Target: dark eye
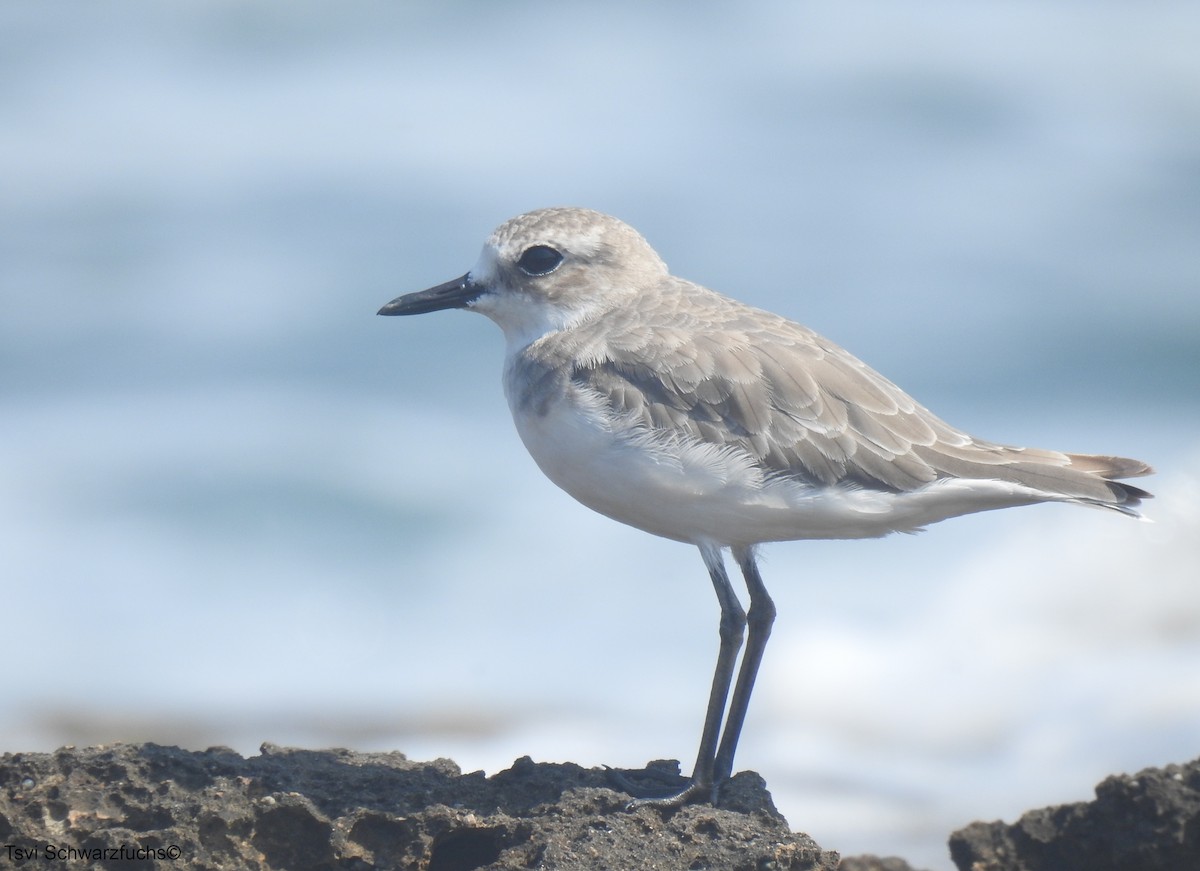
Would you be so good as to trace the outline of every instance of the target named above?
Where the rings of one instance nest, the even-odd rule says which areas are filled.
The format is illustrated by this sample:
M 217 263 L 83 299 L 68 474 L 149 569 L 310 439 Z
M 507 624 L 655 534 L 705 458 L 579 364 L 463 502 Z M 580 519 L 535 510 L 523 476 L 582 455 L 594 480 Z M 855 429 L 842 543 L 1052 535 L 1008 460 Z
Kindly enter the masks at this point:
M 518 261 L 518 265 L 526 274 L 539 276 L 548 274 L 558 267 L 563 259 L 563 255 L 553 248 L 542 245 L 535 245 L 525 250 Z

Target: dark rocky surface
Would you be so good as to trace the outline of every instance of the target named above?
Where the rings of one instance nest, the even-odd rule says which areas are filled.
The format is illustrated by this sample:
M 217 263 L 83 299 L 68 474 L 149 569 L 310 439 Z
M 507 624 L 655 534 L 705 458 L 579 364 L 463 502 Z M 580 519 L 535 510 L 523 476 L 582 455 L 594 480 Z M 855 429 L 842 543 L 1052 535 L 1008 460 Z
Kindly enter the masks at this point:
M 1097 785 L 1095 801 L 1040 809 L 1026 813 L 1014 824 L 976 822 L 953 834 L 950 841 L 951 854 L 960 871 L 1166 871 L 1200 871 L 1200 761 L 1144 770 L 1135 775 L 1114 775 Z
M 791 832 L 756 774 L 743 772 L 726 785 L 719 808 L 698 805 L 667 812 L 647 807 L 625 811 L 628 795 L 613 789 L 609 773 L 568 764 L 536 764 L 526 758 L 490 778 L 480 773 L 463 774 L 451 761 L 411 762 L 402 755 L 284 749 L 266 745 L 259 756 L 245 758 L 223 747 L 197 752 L 148 744 L 62 749 L 53 753 L 19 753 L 0 756 L 0 867 L 192 868 L 197 869 L 362 869 L 427 869 L 431 871 L 467 871 L 471 869 L 714 869 L 836 871 L 839 856 L 816 845 L 808 836 Z M 624 772 L 631 778 L 671 776 L 674 763 L 657 763 L 645 772 Z
M 719 808 L 697 804 L 668 812 L 647 807 L 626 811 L 628 798 L 607 771 L 522 760 L 490 778 L 479 772 L 463 774 L 452 761 L 412 762 L 401 754 L 295 750 L 264 745 L 260 756 L 245 758 L 224 747 L 198 752 L 144 744 L 61 749 L 53 753 L 19 753 L 0 756 L 0 868 L 229 869 L 469 871 L 479 869 L 727 869 L 738 871 L 914 871 L 903 859 L 866 856 L 843 859 L 788 828 L 757 774 L 741 772 L 724 788 Z M 1108 778 L 1097 787 L 1095 801 L 1027 812 L 1016 824 L 974 823 L 951 836 L 950 853 L 961 871 L 1200 871 L 1200 762 Z M 678 781 L 676 762 L 658 762 L 641 771 L 620 772 L 631 781 L 665 786 Z
M 843 858 L 839 866 L 839 871 L 917 871 L 903 859 L 896 857 L 859 856 Z

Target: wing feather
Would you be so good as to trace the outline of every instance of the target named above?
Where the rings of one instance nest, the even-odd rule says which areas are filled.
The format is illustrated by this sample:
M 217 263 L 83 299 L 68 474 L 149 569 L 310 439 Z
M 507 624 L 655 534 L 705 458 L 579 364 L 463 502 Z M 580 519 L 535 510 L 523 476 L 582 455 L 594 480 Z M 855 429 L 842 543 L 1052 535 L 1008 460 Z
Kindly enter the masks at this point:
M 532 409 L 551 386 L 587 391 L 634 425 L 745 452 L 767 475 L 788 477 L 820 486 L 845 483 L 898 492 L 914 490 L 940 478 L 982 478 L 1009 481 L 1059 495 L 1125 509 L 1147 494 L 1137 488 L 1113 483 L 1110 478 L 1146 474 L 1149 468 L 1137 461 L 1009 447 L 978 440 L 949 425 L 858 359 L 805 327 L 669 277 L 638 306 L 539 340 L 524 351 L 522 366 Z

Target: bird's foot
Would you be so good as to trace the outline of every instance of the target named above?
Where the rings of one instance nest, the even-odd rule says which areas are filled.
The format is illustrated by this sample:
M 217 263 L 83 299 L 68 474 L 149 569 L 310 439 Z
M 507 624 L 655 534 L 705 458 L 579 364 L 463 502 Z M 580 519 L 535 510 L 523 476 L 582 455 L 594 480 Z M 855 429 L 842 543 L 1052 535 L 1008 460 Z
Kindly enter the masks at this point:
M 634 783 L 620 771 L 610 768 L 606 770 L 609 780 L 620 789 L 634 797 L 624 806 L 628 812 L 643 807 L 650 807 L 662 809 L 677 809 L 692 803 L 710 803 L 716 807 L 719 791 L 718 786 L 701 782 L 691 778 L 683 778 L 673 774 L 671 778 L 677 785 L 682 780 L 683 787 L 663 794 L 658 790 L 648 792 L 646 788 Z M 663 788 L 670 789 L 669 785 L 662 783 Z
M 654 797 L 635 797 L 625 805 L 625 810 L 631 811 L 644 807 L 650 807 L 660 809 L 677 809 L 692 803 L 709 803 L 716 807 L 718 796 L 718 789 L 713 785 L 692 781 L 683 789 L 670 795 Z

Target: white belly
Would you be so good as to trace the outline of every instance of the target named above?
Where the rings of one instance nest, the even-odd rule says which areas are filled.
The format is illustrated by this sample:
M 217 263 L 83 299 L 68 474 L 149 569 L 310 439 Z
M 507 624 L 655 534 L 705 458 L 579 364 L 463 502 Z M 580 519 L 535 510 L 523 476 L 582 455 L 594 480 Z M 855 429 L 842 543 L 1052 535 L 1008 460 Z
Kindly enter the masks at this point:
M 811 486 L 792 480 L 765 477 L 749 456 L 737 450 L 628 427 L 610 417 L 605 406 L 576 391 L 577 404 L 564 398 L 547 404 L 543 414 L 512 407 L 519 436 L 538 465 L 551 480 L 583 504 L 604 515 L 659 536 L 692 543 L 707 542 L 720 545 L 747 545 L 760 542 L 813 538 L 874 538 L 896 531 L 917 531 L 926 524 L 963 513 L 1041 501 L 1024 488 L 1002 482 L 943 480 L 906 494 L 848 486 Z

